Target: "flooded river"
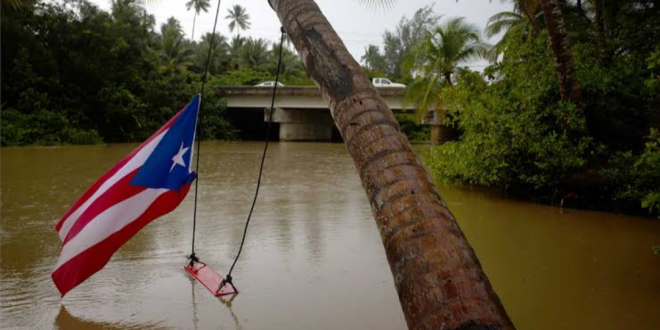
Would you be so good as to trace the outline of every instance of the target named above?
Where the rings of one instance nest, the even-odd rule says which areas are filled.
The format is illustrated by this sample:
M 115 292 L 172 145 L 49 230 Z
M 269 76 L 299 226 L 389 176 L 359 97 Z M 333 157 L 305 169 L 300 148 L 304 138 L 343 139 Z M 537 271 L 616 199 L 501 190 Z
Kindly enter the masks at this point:
M 193 193 L 172 213 L 153 222 L 115 254 L 108 266 L 61 299 L 49 276 L 58 259 L 60 242 L 53 228 L 69 207 L 98 177 L 132 149 L 135 145 L 125 145 L 43 148 L 3 148 L 1 152 L 0 293 L 0 329 L 405 329 L 405 324 L 380 238 L 350 156 L 341 144 L 274 143 L 268 155 L 262 189 L 241 260 L 234 271 L 235 282 L 241 293 L 231 300 L 213 298 L 203 286 L 190 279 L 183 270 L 191 244 Z M 482 192 L 442 186 L 440 190 L 474 248 L 518 330 L 571 329 L 658 329 L 660 322 L 660 256 L 654 256 L 649 246 L 660 243 L 660 221 L 612 214 L 571 210 L 562 213 L 556 208 L 502 199 Z M 202 144 L 197 254 L 216 269 L 226 273 L 238 248 L 255 183 L 262 144 L 249 142 L 221 143 Z

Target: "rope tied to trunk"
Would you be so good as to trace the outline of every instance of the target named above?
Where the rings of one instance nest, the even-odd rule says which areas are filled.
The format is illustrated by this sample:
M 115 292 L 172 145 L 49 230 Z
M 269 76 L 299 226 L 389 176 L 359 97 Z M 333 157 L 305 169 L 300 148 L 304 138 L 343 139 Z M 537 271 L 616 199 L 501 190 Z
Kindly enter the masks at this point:
M 216 34 L 217 22 L 218 22 L 221 0 L 218 0 L 212 35 L 209 44 L 209 51 L 208 51 L 205 69 L 202 78 L 202 84 L 200 90 L 200 102 L 198 115 L 199 118 L 197 127 L 201 127 L 202 118 L 199 114 L 201 113 L 204 102 L 204 93 L 211 61 L 213 54 L 214 43 Z M 192 240 L 191 253 L 188 257 L 190 261 L 189 265 L 191 266 L 196 262 L 200 261 L 195 252 L 195 243 L 196 221 L 197 215 L 198 193 L 200 152 L 201 141 L 199 132 L 196 130 L 197 147 L 196 164 L 195 172 L 197 173 L 197 180 L 195 180 L 195 190 L 193 220 Z
M 265 142 L 261 160 L 255 193 L 250 210 L 247 217 L 239 250 L 225 279 L 222 280 L 218 289 L 219 292 L 226 284 L 230 284 L 233 288 L 232 278 L 231 274 L 236 264 L 240 257 L 247 236 L 247 232 L 254 209 L 256 204 L 260 189 L 264 166 L 270 139 L 274 109 L 274 104 L 280 76 L 283 50 L 283 46 L 285 38 L 285 31 L 283 27 L 280 28 L 281 33 L 277 69 L 275 83 L 273 89 L 271 100 L 270 110 L 265 137 Z

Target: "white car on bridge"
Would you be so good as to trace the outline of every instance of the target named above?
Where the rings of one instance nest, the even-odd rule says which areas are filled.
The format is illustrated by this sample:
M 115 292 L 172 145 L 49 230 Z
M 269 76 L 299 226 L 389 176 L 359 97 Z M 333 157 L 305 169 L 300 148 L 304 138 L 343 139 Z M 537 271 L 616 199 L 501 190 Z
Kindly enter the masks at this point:
M 374 78 L 373 77 L 372 82 L 375 87 L 389 87 L 400 88 L 404 88 L 407 86 L 399 83 L 395 83 L 385 78 Z
M 276 81 L 267 81 L 256 85 L 254 86 L 261 87 L 271 87 L 275 86 Z M 280 87 L 284 87 L 285 85 L 279 82 L 277 82 L 277 86 Z

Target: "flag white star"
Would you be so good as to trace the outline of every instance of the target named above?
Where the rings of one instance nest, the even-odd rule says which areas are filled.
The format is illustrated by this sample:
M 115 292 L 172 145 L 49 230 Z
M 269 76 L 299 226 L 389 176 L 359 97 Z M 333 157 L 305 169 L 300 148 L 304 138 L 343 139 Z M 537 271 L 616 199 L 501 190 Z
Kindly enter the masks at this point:
M 184 154 L 190 149 L 188 148 L 184 148 L 184 146 L 183 141 L 180 148 L 180 149 L 176 155 L 172 158 L 173 163 L 170 172 L 172 172 L 172 171 L 176 165 L 179 165 L 185 167 L 185 162 L 183 158 Z

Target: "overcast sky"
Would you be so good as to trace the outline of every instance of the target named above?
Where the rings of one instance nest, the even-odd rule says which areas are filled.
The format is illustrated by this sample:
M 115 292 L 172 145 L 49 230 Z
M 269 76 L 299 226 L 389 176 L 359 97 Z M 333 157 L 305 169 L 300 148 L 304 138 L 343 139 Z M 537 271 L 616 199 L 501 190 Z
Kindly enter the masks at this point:
M 376 44 L 382 47 L 382 35 L 385 30 L 393 30 L 403 16 L 411 17 L 416 10 L 426 5 L 434 5 L 435 12 L 446 18 L 460 16 L 465 17 L 468 22 L 473 23 L 483 28 L 488 18 L 497 12 L 511 10 L 512 5 L 498 0 L 464 0 L 457 2 L 453 0 L 398 0 L 395 5 L 385 8 L 365 4 L 359 0 L 315 0 L 325 15 L 343 40 L 349 50 L 358 62 L 368 44 Z M 225 19 L 228 13 L 228 9 L 235 4 L 239 4 L 246 8 L 250 16 L 251 28 L 246 32 L 241 32 L 242 35 L 263 38 L 273 41 L 279 40 L 279 30 L 280 24 L 275 13 L 268 4 L 267 0 L 222 0 L 218 25 L 220 33 L 224 35 L 230 35 L 228 26 L 229 21 Z M 192 29 L 194 13 L 186 11 L 185 0 L 159 0 L 157 4 L 148 6 L 148 11 L 156 17 L 158 26 L 173 16 L 178 19 L 189 37 Z M 212 31 L 215 11 L 217 1 L 211 0 L 212 8 L 206 13 L 202 12 L 197 19 L 195 35 L 197 41 L 201 34 Z M 90 0 L 102 8 L 109 9 L 111 0 Z M 487 62 L 481 61 L 472 64 L 476 70 Z

